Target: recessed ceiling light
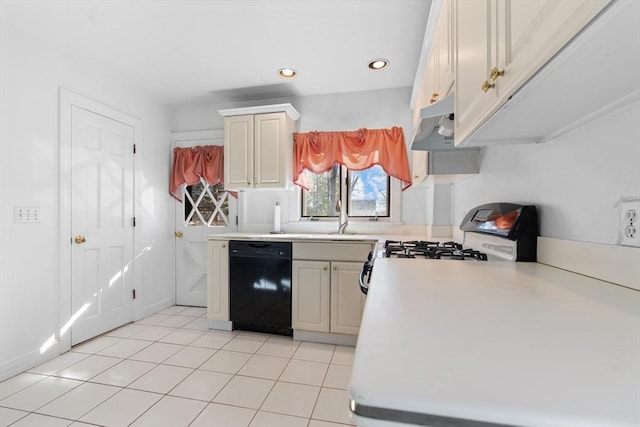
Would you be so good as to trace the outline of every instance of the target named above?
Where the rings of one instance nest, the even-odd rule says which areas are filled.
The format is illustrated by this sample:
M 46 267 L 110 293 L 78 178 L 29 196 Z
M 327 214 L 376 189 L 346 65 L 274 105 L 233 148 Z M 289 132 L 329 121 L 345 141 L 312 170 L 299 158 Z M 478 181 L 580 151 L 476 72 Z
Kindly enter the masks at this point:
M 297 74 L 297 73 L 294 69 L 290 68 L 282 68 L 278 70 L 278 75 L 284 78 L 294 78 Z
M 386 68 L 388 66 L 389 62 L 388 60 L 379 58 L 381 59 L 376 59 L 371 61 L 368 63 L 368 67 L 373 70 L 378 70 Z

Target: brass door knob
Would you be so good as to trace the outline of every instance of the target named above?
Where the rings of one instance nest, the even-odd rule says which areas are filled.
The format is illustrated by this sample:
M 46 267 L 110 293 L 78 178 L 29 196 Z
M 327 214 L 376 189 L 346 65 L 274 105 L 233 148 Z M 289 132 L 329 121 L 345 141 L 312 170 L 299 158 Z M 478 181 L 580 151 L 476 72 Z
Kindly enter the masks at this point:
M 76 235 L 74 239 L 76 244 L 81 244 L 86 242 L 86 238 L 85 237 L 81 235 Z
M 175 237 L 180 238 L 182 238 L 184 236 L 182 232 L 180 231 L 176 231 L 175 233 Z
M 500 70 L 496 67 L 493 67 L 490 72 L 490 79 L 492 82 L 496 81 L 498 77 L 503 76 L 504 76 L 505 71 L 504 70 Z
M 483 83 L 481 88 L 484 93 L 488 92 L 489 90 L 490 89 L 495 87 L 495 84 L 493 83 L 488 82 L 490 81 L 485 80 Z

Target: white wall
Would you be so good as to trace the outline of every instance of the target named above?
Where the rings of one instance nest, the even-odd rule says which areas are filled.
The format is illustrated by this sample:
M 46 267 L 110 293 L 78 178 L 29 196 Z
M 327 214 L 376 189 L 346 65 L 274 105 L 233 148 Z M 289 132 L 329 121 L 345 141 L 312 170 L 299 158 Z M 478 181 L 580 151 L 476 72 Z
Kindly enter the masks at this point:
M 136 316 L 140 317 L 173 302 L 173 205 L 167 191 L 170 158 L 168 111 L 152 99 L 75 60 L 62 57 L 0 19 L 0 236 L 0 376 L 0 380 L 28 368 L 59 351 L 59 346 L 52 347 L 52 352 L 41 355 L 39 350 L 43 343 L 57 331 L 69 313 L 60 313 L 59 302 L 64 296 L 60 295 L 60 249 L 72 236 L 60 236 L 58 109 L 58 91 L 61 87 L 139 118 L 142 122 L 143 142 L 135 161 L 138 173 L 141 203 L 137 208 L 139 241 L 143 244 L 135 252 L 148 248 L 135 262 L 143 282 L 137 284 Z M 41 223 L 32 225 L 14 224 L 13 211 L 16 206 L 37 207 L 41 209 Z
M 545 237 L 611 244 L 619 244 L 620 209 L 617 203 L 624 198 L 640 198 L 640 102 L 637 101 L 544 144 L 501 146 L 488 147 L 483 150 L 479 174 L 456 185 L 454 189 L 455 223 L 459 224 L 467 210 L 479 204 L 496 201 L 532 203 L 538 205 L 540 220 L 540 234 Z
M 175 108 L 173 116 L 172 131 L 191 131 L 223 128 L 223 120 L 217 111 L 221 109 L 282 103 L 291 103 L 301 115 L 298 125 L 298 132 L 354 130 L 361 128 L 388 128 L 394 126 L 403 126 L 407 145 L 412 135 L 412 112 L 409 107 L 410 87 L 393 89 L 291 98 L 274 99 L 257 102 L 246 102 L 230 104 L 213 104 Z M 292 203 L 289 191 L 260 191 L 258 192 L 245 192 L 246 224 L 249 229 L 267 231 L 272 224 L 272 206 L 279 200 L 282 207 L 282 223 L 289 221 L 289 209 L 298 209 Z M 408 189 L 402 193 L 402 223 L 423 227 L 425 223 L 426 211 L 426 189 Z

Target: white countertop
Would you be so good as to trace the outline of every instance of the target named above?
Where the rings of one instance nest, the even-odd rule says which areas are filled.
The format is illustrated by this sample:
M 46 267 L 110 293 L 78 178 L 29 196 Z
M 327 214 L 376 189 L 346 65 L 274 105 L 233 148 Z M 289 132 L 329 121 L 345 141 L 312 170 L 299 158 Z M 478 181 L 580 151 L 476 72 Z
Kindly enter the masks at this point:
M 361 405 L 519 426 L 640 426 L 640 292 L 537 263 L 433 261 L 432 260 L 376 259 L 357 347 L 349 391 L 350 399 Z M 356 416 L 359 425 L 376 425 Z
M 277 234 L 267 233 L 227 233 L 223 234 L 213 234 L 208 236 L 208 240 L 250 240 L 273 241 L 296 241 L 319 242 L 352 242 L 357 243 L 359 242 L 372 243 L 382 240 L 428 240 L 427 236 L 403 235 L 384 235 L 354 234 L 312 233 L 281 233 Z

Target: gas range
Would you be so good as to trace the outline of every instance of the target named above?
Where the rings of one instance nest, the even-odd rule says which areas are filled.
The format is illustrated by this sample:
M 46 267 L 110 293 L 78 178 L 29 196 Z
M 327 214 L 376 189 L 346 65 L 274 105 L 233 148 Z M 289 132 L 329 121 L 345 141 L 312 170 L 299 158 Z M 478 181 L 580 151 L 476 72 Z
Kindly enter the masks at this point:
M 538 230 L 537 210 L 535 206 L 509 203 L 490 203 L 471 209 L 464 218 L 460 226 L 464 236 L 463 243 L 451 241 L 420 241 L 416 240 L 400 241 L 387 240 L 378 243 L 364 264 L 360 276 L 360 286 L 363 293 L 368 293 L 368 285 L 376 258 L 396 258 L 433 261 L 440 260 L 465 261 L 504 261 L 535 262 Z
M 384 257 L 389 258 L 410 258 L 435 259 L 472 260 L 487 261 L 487 254 L 471 248 L 463 248 L 462 244 L 451 241 L 444 242 L 426 241 L 398 241 L 386 240 L 384 243 Z

